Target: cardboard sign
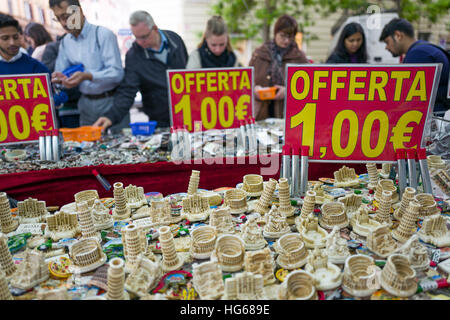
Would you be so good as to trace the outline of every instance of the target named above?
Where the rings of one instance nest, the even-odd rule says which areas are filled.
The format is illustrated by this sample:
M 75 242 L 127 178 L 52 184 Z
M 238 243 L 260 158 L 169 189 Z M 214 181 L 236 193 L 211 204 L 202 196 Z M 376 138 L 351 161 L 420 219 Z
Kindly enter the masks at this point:
M 214 129 L 226 129 L 240 127 L 239 122 L 253 115 L 253 68 L 225 68 L 211 69 L 188 70 L 168 70 L 168 86 L 170 102 L 171 118 L 171 122 L 172 126 L 186 126 L 190 132 Z
M 0 145 L 36 142 L 39 139 L 38 132 L 44 130 L 50 130 L 56 127 L 53 103 L 53 99 L 50 88 L 50 82 L 47 74 L 34 74 L 32 75 L 16 75 L 0 76 Z
M 427 64 L 427 66 L 411 65 L 380 66 L 366 65 L 287 65 L 287 94 L 285 110 L 285 143 L 298 150 L 302 145 L 310 147 L 310 160 L 318 162 L 395 162 L 395 150 L 399 148 L 422 148 L 425 123 L 434 103 L 437 91 L 437 80 L 440 74 L 438 64 Z

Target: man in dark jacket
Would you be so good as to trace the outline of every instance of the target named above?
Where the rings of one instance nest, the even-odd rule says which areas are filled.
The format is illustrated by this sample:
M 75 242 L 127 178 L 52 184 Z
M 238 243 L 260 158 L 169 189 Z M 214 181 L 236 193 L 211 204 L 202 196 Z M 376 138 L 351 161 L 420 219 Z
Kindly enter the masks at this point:
M 167 69 L 184 69 L 186 65 L 188 56 L 184 42 L 179 35 L 171 31 L 158 29 L 151 15 L 144 11 L 137 11 L 131 15 L 130 20 L 131 29 L 136 39 L 132 47 L 127 53 L 125 63 L 125 76 L 114 97 L 114 107 L 97 120 L 94 126 L 99 126 L 106 128 L 120 121 L 129 111 L 133 104 L 137 91 L 141 92 L 144 112 L 152 120 L 158 122 L 158 127 L 170 127 L 170 120 L 169 101 L 167 79 Z

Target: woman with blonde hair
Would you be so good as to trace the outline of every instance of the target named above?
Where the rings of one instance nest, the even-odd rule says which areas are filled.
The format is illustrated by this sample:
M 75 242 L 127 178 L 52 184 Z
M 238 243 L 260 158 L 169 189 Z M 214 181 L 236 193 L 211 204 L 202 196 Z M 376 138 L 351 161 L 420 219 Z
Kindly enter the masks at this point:
M 215 68 L 235 67 L 239 66 L 236 56 L 233 52 L 226 24 L 221 16 L 213 16 L 208 20 L 206 29 L 198 48 L 191 53 L 188 59 L 186 69 Z

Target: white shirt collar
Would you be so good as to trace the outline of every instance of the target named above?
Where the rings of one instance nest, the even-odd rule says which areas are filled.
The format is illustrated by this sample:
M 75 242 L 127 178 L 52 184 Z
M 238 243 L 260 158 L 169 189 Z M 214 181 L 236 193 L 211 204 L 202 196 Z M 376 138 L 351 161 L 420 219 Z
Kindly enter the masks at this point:
M 22 53 L 20 50 L 19 53 L 11 59 L 9 61 L 5 60 L 0 54 L 0 61 L 8 63 L 12 63 L 18 60 L 22 57 Z

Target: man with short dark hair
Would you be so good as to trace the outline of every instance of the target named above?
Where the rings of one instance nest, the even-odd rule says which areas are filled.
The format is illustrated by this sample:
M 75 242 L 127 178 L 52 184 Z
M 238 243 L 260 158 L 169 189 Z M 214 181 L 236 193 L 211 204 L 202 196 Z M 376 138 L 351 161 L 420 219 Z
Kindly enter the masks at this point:
M 102 115 L 112 107 L 115 91 L 122 80 L 124 73 L 117 38 L 113 32 L 106 28 L 88 23 L 78 0 L 50 0 L 49 4 L 54 13 L 56 18 L 68 33 L 61 41 L 52 82 L 62 84 L 67 90 L 78 86 L 82 95 L 78 102 L 78 109 L 80 113 L 80 126 L 91 125 Z M 78 71 L 69 77 L 62 73 L 65 69 L 82 64 L 85 71 Z M 129 126 L 129 114 L 121 118 L 117 125 L 112 129 L 116 131 Z
M 21 41 L 19 33 L 19 25 L 18 21 L 9 15 L 0 14 L 0 75 L 32 74 L 39 73 L 50 73 L 48 69 L 40 62 L 21 52 Z
M 442 68 L 440 80 L 434 108 L 434 114 L 441 115 L 450 109 L 450 102 L 447 96 L 450 69 L 449 56 L 443 49 L 426 41 L 416 39 L 414 35 L 414 29 L 410 22 L 404 19 L 394 18 L 383 29 L 379 40 L 386 43 L 386 49 L 395 57 L 405 55 L 402 63 L 442 63 Z

